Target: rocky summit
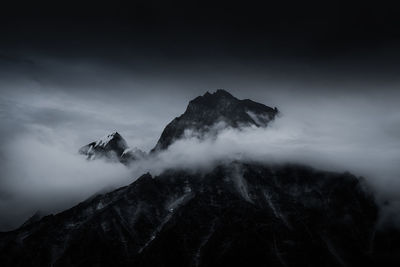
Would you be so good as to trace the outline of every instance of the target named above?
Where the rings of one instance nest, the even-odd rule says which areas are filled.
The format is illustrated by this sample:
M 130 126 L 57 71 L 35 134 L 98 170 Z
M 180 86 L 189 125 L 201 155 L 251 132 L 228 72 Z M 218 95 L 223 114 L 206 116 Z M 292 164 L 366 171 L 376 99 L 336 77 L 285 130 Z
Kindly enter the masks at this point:
M 238 128 L 248 126 L 266 127 L 270 121 L 272 121 L 278 113 L 278 109 L 266 106 L 248 99 L 240 100 L 233 96 L 225 90 L 220 89 L 212 94 L 208 92 L 190 101 L 185 112 L 180 116 L 171 121 L 165 128 L 152 152 L 160 151 L 167 148 L 176 140 L 182 137 L 187 130 L 193 130 L 198 136 L 216 128 L 211 128 L 220 123 L 222 127 L 229 127 Z
M 106 157 L 110 159 L 115 159 L 119 158 L 128 147 L 126 142 L 118 132 L 113 133 L 109 134 L 98 140 L 90 143 L 86 145 L 79 149 L 79 153 L 87 156 L 87 159 L 93 159 L 97 158 Z
M 113 161 L 118 161 L 122 163 L 127 164 L 137 159 L 145 157 L 146 153 L 136 148 L 129 148 L 125 139 L 117 132 L 109 134 L 98 140 L 90 143 L 86 145 L 79 149 L 79 153 L 86 156 L 87 160 L 92 160 L 96 159 L 101 158 Z

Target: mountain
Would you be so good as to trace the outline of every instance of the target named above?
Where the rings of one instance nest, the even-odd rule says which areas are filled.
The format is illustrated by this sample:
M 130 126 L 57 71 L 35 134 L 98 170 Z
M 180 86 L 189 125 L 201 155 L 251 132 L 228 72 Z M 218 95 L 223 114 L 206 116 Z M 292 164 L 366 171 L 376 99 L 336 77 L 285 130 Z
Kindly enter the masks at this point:
M 228 127 L 239 128 L 248 126 L 265 127 L 275 118 L 278 113 L 278 109 L 266 106 L 248 99 L 240 100 L 236 98 L 226 91 L 218 88 L 213 94 L 208 92 L 190 101 L 185 112 L 180 116 L 171 121 L 164 129 L 156 145 L 150 152 L 153 153 L 166 149 L 175 141 L 183 137 L 186 131 L 192 131 L 197 137 L 201 137 L 205 134 L 213 133 L 217 134 L 219 129 Z M 124 139 L 116 131 L 81 148 L 78 153 L 85 155 L 89 159 L 103 158 L 104 157 L 127 164 L 135 160 L 146 157 L 146 153 L 136 148 L 130 149 Z
M 129 148 L 125 139 L 117 132 L 109 134 L 98 140 L 90 143 L 86 145 L 79 149 L 79 153 L 86 156 L 90 160 L 101 158 L 105 158 L 109 160 L 118 161 L 127 164 L 132 161 L 146 156 L 144 152 L 136 148 Z
M 240 100 L 236 98 L 226 91 L 218 88 L 214 93 L 207 92 L 202 96 L 200 96 L 190 101 L 185 112 L 180 116 L 172 120 L 164 129 L 156 145 L 149 153 L 152 154 L 166 149 L 175 141 L 183 137 L 186 131 L 192 131 L 196 136 L 201 138 L 206 134 L 217 134 L 219 129 L 223 129 L 227 127 L 238 128 L 249 126 L 261 127 L 265 127 L 275 118 L 279 111 L 276 107 L 272 108 L 248 99 Z M 134 161 L 148 156 L 146 153 L 136 148 L 133 149 L 129 148 L 125 140 L 116 131 L 81 148 L 78 153 L 85 155 L 89 159 L 105 158 L 120 162 L 127 165 Z
M 271 164 L 244 160 L 218 163 L 208 169 L 192 170 L 181 168 L 169 169 L 156 176 L 146 173 L 129 185 L 107 193 L 100 193 L 63 212 L 41 218 L 36 216 L 16 230 L 0 234 L 0 263 L 4 266 L 306 266 L 314 267 L 329 266 L 400 266 L 400 232 L 394 228 L 382 228 L 379 208 L 368 185 L 363 178 L 347 173 L 328 172 L 293 164 Z M 238 128 L 245 126 L 264 127 L 277 115 L 278 111 L 250 100 L 239 100 L 222 89 L 212 94 L 208 93 L 191 101 L 185 113 L 168 124 L 153 152 L 164 149 L 190 129 L 197 131 L 200 137 L 212 135 L 216 124 Z M 115 133 L 80 149 L 90 158 L 116 156 L 119 160 L 142 154 L 135 149 L 130 151 L 120 135 Z
M 165 128 L 160 137 L 156 145 L 152 150 L 153 153 L 167 148 L 176 140 L 180 138 L 184 135 L 185 131 L 192 130 L 198 135 L 208 133 L 212 130 L 215 130 L 215 125 L 223 123 L 222 127 L 229 127 L 238 128 L 246 126 L 266 127 L 270 121 L 274 119 L 278 113 L 278 109 L 266 106 L 248 99 L 240 100 L 233 96 L 225 90 L 220 89 L 213 93 L 207 93 L 190 101 L 185 112 L 180 116 L 171 121 Z
M 396 266 L 389 264 L 399 262 L 399 233 L 391 233 L 389 238 L 375 226 L 378 220 L 378 209 L 362 178 L 358 178 L 348 173 L 335 173 L 319 171 L 308 167 L 293 165 L 270 166 L 263 164 L 233 162 L 226 165 L 220 165 L 206 173 L 189 172 L 174 170 L 167 171 L 155 177 L 145 174 L 131 184 L 106 194 L 98 195 L 70 209 L 56 215 L 46 216 L 41 220 L 22 227 L 14 231 L 0 234 L 0 260 L 3 266 L 319 266 Z
M 117 131 L 113 133 L 109 134 L 98 140 L 90 143 L 87 145 L 79 149 L 79 153 L 87 156 L 87 159 L 93 159 L 97 158 L 106 157 L 110 159 L 119 159 L 123 153 L 128 147 L 127 143 Z

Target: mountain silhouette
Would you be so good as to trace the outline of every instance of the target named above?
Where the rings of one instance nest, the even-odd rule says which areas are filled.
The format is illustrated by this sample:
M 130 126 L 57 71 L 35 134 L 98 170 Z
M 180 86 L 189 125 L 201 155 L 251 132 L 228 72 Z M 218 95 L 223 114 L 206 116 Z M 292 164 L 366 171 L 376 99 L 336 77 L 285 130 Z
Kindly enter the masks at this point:
M 266 127 L 270 121 L 272 121 L 278 113 L 277 108 L 272 108 L 248 99 L 240 100 L 233 96 L 225 90 L 220 89 L 212 94 L 208 92 L 190 101 L 185 112 L 180 116 L 171 121 L 164 129 L 156 145 L 151 151 L 154 152 L 166 149 L 175 141 L 183 137 L 186 130 L 191 130 L 198 134 L 208 133 L 212 130 L 219 130 L 213 127 L 219 123 L 222 128 L 228 127 L 237 128 L 249 126 Z

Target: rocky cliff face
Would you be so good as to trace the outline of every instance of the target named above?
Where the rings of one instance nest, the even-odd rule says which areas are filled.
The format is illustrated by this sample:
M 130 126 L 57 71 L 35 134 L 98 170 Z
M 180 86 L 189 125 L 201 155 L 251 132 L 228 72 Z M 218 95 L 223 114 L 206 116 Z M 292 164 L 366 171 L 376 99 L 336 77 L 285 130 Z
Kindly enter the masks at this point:
M 259 127 L 266 127 L 270 121 L 274 119 L 278 112 L 277 108 L 272 108 L 248 99 L 240 100 L 236 98 L 226 91 L 221 89 L 211 94 L 207 93 L 190 101 L 185 112 L 180 116 L 171 121 L 165 128 L 152 152 L 159 151 L 165 149 L 175 141 L 183 136 L 186 131 L 191 130 L 201 137 L 202 134 L 208 133 L 212 130 L 218 130 L 218 128 L 212 127 L 219 123 L 221 127 L 229 127 L 238 128 L 253 125 Z
M 51 215 L 17 230 L 0 234 L 0 261 L 6 266 L 373 266 L 379 263 L 397 262 L 399 255 L 389 254 L 399 247 L 393 234 L 391 239 L 381 243 L 382 235 L 375 227 L 378 211 L 373 199 L 365 187 L 363 180 L 347 173 L 343 174 L 324 172 L 296 165 L 270 166 L 251 163 L 234 162 L 227 165 L 218 166 L 206 174 L 170 170 L 156 177 L 146 174 L 130 185 L 106 194 L 99 195 L 57 215 Z M 386 258 L 384 252 L 392 256 Z
M 86 156 L 87 160 L 92 160 L 102 158 L 113 161 L 118 161 L 125 164 L 128 164 L 132 161 L 146 156 L 146 153 L 136 148 L 129 148 L 125 140 L 118 132 L 114 132 L 105 136 L 97 141 L 92 142 L 85 146 L 79 149 L 79 153 Z
M 87 145 L 80 148 L 79 153 L 87 156 L 87 159 L 93 159 L 105 157 L 111 159 L 118 159 L 128 147 L 126 142 L 118 132 L 113 133 L 109 134 L 98 140 L 90 143 Z

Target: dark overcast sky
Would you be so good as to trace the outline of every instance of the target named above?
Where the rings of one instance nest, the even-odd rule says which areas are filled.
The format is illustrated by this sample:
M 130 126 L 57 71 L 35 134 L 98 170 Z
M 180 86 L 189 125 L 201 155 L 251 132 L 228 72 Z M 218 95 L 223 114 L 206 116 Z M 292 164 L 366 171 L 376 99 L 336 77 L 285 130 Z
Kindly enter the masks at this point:
M 294 3 L 283 1 L 262 5 L 246 1 L 182 1 L 178 2 L 160 1 L 134 1 L 128 6 L 117 2 L 119 1 L 74 4 L 70 2 L 41 5 L 36 2 L 30 4 L 20 3 L 13 6 L 2 8 L 1 25 L 2 38 L 1 47 L 3 60 L 33 55 L 43 55 L 73 58 L 91 58 L 108 62 L 126 64 L 134 58 L 150 62 L 161 60 L 169 62 L 193 60 L 204 61 L 208 60 L 259 61 L 267 59 L 306 61 L 347 60 L 364 65 L 366 59 L 394 64 L 398 58 L 399 30 L 400 24 L 395 7 L 377 3 L 357 5 L 338 1 L 321 4 L 308 4 L 301 1 Z
M 320 4 L 294 3 L 283 1 L 261 5 L 251 1 L 167 1 L 131 1 L 130 6 L 117 1 L 81 3 L 55 1 L 47 3 L 12 1 L 0 7 L 0 230 L 13 228 L 38 209 L 52 211 L 67 207 L 116 180 L 119 184 L 127 183 L 125 170 L 115 166 L 86 164 L 75 154 L 79 147 L 112 131 L 118 130 L 129 144 L 147 150 L 153 147 L 165 125 L 185 110 L 188 101 L 208 90 L 225 88 L 239 98 L 249 98 L 267 105 L 276 106 L 282 111 L 283 132 L 276 131 L 278 143 L 290 155 L 292 138 L 311 152 L 310 159 L 324 154 L 343 163 L 343 169 L 369 174 L 371 169 L 365 168 L 365 162 L 376 162 L 375 171 L 382 174 L 380 187 L 392 188 L 396 196 L 400 196 L 398 161 L 400 157 L 400 112 L 398 103 L 400 98 L 400 22 L 397 9 L 380 2 L 356 5 L 338 1 Z
M 167 78 L 188 80 L 203 77 L 203 82 L 218 73 L 229 80 L 239 72 L 244 75 L 268 72 L 274 79 L 283 81 L 301 79 L 324 80 L 328 83 L 342 79 L 377 83 L 397 80 L 400 63 L 400 23 L 396 8 L 381 2 L 358 4 L 338 1 L 315 4 L 299 1 L 275 1 L 261 4 L 256 1 L 133 1 L 128 5 L 121 1 L 75 3 L 70 1 L 53 3 L 12 1 L 0 9 L 0 67 L 4 78 L 20 73 L 42 83 L 49 79 L 62 83 L 74 84 L 73 88 L 84 91 L 88 84 L 79 77 L 59 81 L 64 71 L 56 72 L 60 65 L 89 65 L 101 68 L 113 68 L 115 73 L 145 77 L 151 80 Z M 93 79 L 82 73 L 92 85 Z M 115 82 L 110 72 L 108 82 Z

